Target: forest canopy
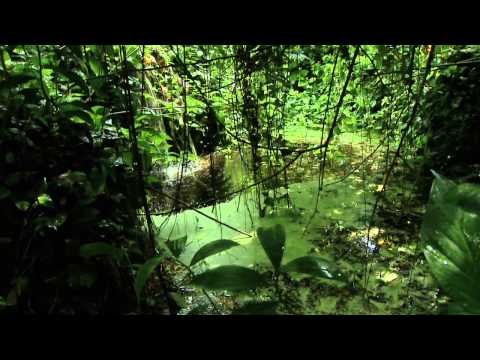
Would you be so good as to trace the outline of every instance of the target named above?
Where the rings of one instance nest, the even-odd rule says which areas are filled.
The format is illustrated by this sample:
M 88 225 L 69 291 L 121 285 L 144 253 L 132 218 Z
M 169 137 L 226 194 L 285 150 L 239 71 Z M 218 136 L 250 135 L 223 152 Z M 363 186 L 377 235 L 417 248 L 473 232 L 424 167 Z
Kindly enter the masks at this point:
M 480 314 L 480 187 L 480 160 L 480 46 L 460 45 L 0 45 L 0 278 L 0 313 L 26 314 L 282 315 L 287 314 Z

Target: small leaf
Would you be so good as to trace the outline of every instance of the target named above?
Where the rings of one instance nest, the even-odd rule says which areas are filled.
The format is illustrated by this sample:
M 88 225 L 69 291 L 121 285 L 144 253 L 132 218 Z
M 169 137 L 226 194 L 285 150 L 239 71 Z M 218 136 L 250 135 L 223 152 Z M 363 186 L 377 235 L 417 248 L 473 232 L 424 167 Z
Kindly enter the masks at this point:
M 42 194 L 37 197 L 37 200 L 39 204 L 44 206 L 48 206 L 53 204 L 53 202 L 51 198 L 48 194 Z
M 337 280 L 344 281 L 344 276 L 339 271 L 336 266 L 329 261 L 320 257 L 313 255 L 303 256 L 292 261 L 283 267 L 283 271 L 290 272 L 294 272 L 306 274 L 332 280 Z
M 166 244 L 168 248 L 177 259 L 181 254 L 182 254 L 185 249 L 187 239 L 187 235 L 178 239 L 170 240 L 166 241 Z
M 265 302 L 250 302 L 237 309 L 232 312 L 232 315 L 273 315 L 277 314 L 276 310 L 279 304 L 278 302 L 272 301 L 267 301 Z
M 95 242 L 93 243 L 85 244 L 80 247 L 79 252 L 80 256 L 87 258 L 91 257 L 108 255 L 115 258 L 119 258 L 121 254 L 121 250 L 107 243 L 103 242 Z
M 221 266 L 211 270 L 206 271 L 193 277 L 191 284 L 202 288 L 214 290 L 245 291 L 253 289 L 265 285 L 265 282 L 260 274 L 253 270 L 244 267 L 233 265 L 227 265 L 225 266 Z
M 148 279 L 157 266 L 159 266 L 162 260 L 160 257 L 153 257 L 144 263 L 140 268 L 136 276 L 134 286 L 137 298 L 140 303 L 142 292 Z
M 18 209 L 23 211 L 27 211 L 30 206 L 30 203 L 27 201 L 19 201 L 15 203 L 15 204 Z
M 226 250 L 233 247 L 238 246 L 239 244 L 231 240 L 224 239 L 220 239 L 209 243 L 200 248 L 195 254 L 190 262 L 190 266 L 194 265 L 200 261 L 208 257 Z
M 258 237 L 260 242 L 272 264 L 276 272 L 278 272 L 284 252 L 286 238 L 285 229 L 281 224 L 277 224 L 274 226 L 266 229 L 260 228 L 257 231 Z

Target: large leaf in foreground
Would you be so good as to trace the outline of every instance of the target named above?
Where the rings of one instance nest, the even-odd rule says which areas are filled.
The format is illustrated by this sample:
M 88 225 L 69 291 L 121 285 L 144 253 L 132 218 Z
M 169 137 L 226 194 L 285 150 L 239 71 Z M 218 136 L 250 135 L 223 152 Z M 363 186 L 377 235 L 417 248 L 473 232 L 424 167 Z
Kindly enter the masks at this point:
M 163 260 L 159 257 L 153 257 L 144 263 L 140 268 L 137 273 L 135 280 L 134 286 L 137 298 L 140 303 L 141 296 L 146 283 L 151 274 L 160 263 Z
M 260 228 L 256 231 L 261 244 L 264 249 L 274 268 L 277 273 L 279 269 L 284 252 L 286 237 L 284 226 L 277 224 L 272 227 L 264 229 L 265 228 Z
M 226 250 L 239 245 L 239 244 L 231 240 L 224 239 L 220 239 L 209 243 L 200 248 L 195 254 L 190 262 L 190 266 L 194 265 L 200 261 L 208 257 Z
M 424 253 L 434 276 L 438 281 L 440 285 L 455 302 L 449 306 L 449 311 L 453 313 L 480 313 L 480 204 L 480 186 L 472 184 L 464 184 L 458 185 L 436 174 L 433 182 L 429 201 L 422 225 L 421 236 L 424 243 Z
M 209 270 L 195 276 L 192 280 L 191 284 L 206 289 L 217 290 L 242 291 L 254 289 L 266 285 L 261 275 L 255 271 L 244 267 L 233 265 L 227 265 L 225 266 L 221 266 L 211 270 Z
M 295 272 L 314 276 L 328 279 L 333 280 L 337 280 L 342 281 L 345 279 L 343 275 L 339 270 L 337 266 L 328 260 L 322 258 L 318 256 L 312 255 L 296 258 L 281 269 L 286 272 Z

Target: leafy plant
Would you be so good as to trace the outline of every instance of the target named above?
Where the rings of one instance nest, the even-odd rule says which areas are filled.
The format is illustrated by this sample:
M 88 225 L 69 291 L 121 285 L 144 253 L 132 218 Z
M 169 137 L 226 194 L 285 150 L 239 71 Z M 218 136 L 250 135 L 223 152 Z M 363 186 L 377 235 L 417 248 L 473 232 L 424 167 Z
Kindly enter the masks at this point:
M 149 278 L 155 269 L 162 263 L 163 258 L 158 256 L 153 258 L 146 261 L 139 269 L 135 278 L 135 290 L 138 302 L 140 302 L 142 297 L 142 292 Z
M 432 185 L 429 202 L 421 230 L 422 239 L 425 244 L 424 253 L 434 275 L 440 285 L 454 301 L 449 307 L 449 313 L 480 314 L 480 186 L 466 183 L 458 185 L 435 173 L 435 179 Z
M 257 231 L 259 240 L 267 255 L 271 262 L 275 272 L 279 271 L 283 255 L 284 254 L 286 238 L 285 229 L 282 225 L 278 224 L 268 229 L 260 228 Z
M 280 275 L 286 276 L 290 273 L 299 273 L 315 277 L 338 281 L 345 281 L 345 278 L 336 266 L 329 261 L 320 257 L 312 255 L 298 258 L 283 266 L 281 264 L 284 253 L 286 241 L 285 227 L 280 223 L 268 228 L 261 228 L 257 229 L 258 239 L 265 251 L 272 265 L 275 275 L 273 281 L 270 277 L 268 269 L 262 272 L 238 265 L 225 265 L 216 267 L 198 272 L 191 270 L 195 265 L 211 256 L 240 245 L 234 241 L 222 239 L 211 242 L 198 249 L 193 256 L 189 266 L 185 265 L 191 274 L 190 284 L 200 289 L 218 291 L 224 290 L 236 293 L 244 293 L 252 295 L 250 291 L 270 288 L 274 290 L 275 295 L 269 301 L 260 301 L 254 297 L 252 301 L 248 301 L 239 308 L 234 310 L 232 314 L 271 314 L 278 313 L 277 308 L 282 307 L 282 297 L 278 283 Z M 176 254 L 177 259 L 182 252 Z

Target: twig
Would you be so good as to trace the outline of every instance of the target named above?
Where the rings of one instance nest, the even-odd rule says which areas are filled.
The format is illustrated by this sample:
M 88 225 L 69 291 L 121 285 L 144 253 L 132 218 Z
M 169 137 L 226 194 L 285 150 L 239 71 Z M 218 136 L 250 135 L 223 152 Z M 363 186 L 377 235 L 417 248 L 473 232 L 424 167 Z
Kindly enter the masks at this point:
M 307 223 L 303 232 L 303 236 L 305 234 L 311 222 L 316 214 L 318 210 L 318 204 L 320 192 L 323 186 L 324 171 L 326 159 L 328 148 L 330 142 L 333 137 L 333 133 L 337 124 L 339 112 L 346 94 L 346 90 L 352 74 L 356 59 L 360 49 L 360 46 L 357 46 L 349 66 L 347 77 L 344 84 L 336 109 L 333 121 L 326 140 L 324 144 L 323 156 L 320 176 L 319 183 L 319 187 L 317 193 L 315 208 L 312 215 Z M 329 90 L 329 100 L 330 98 L 330 94 L 333 82 L 335 66 L 332 72 Z M 322 129 L 322 140 L 323 138 L 323 127 Z M 337 57 L 335 59 L 335 64 L 336 66 Z M 325 117 L 326 117 L 327 112 L 326 110 Z
M 153 230 L 153 223 L 151 218 L 146 196 L 142 162 L 140 156 L 137 139 L 135 125 L 135 120 L 133 114 L 132 98 L 128 81 L 128 72 L 124 71 L 124 78 L 127 97 L 127 106 L 129 111 L 130 129 L 132 144 L 132 151 L 135 161 L 141 193 L 142 201 L 146 219 L 149 238 L 148 245 L 146 249 L 146 253 L 147 257 L 151 257 L 154 255 L 155 243 L 155 236 Z M 165 280 L 160 270 L 157 273 L 164 297 L 167 303 L 170 315 L 176 315 L 175 304 L 169 295 Z M 125 71 L 127 68 L 127 57 L 125 47 L 122 45 L 122 51 Z
M 373 218 L 374 218 L 378 205 L 380 199 L 380 195 L 384 194 L 390 176 L 402 149 L 402 146 L 407 134 L 415 119 L 417 111 L 420 101 L 421 95 L 425 86 L 427 78 L 432 66 L 432 62 L 434 57 L 435 46 L 433 45 L 428 57 L 427 61 L 426 70 L 423 77 L 422 81 L 419 87 L 413 108 L 409 119 L 405 127 L 391 164 L 386 173 L 382 184 L 382 188 L 375 201 L 368 226 L 367 235 L 367 244 L 370 240 L 370 232 Z M 368 283 L 368 256 L 367 261 L 364 271 L 364 276 L 365 280 L 364 285 L 366 290 Z
M 173 197 L 166 193 L 153 188 L 149 189 L 160 194 L 170 199 L 170 200 L 177 201 L 186 208 L 187 208 L 196 212 L 203 216 L 220 224 L 224 226 L 249 237 L 253 236 L 241 230 L 234 228 L 234 227 L 222 222 L 219 220 L 206 214 L 195 208 L 189 205 L 185 202 L 180 199 L 176 198 Z
M 339 183 L 343 181 L 353 174 L 356 171 L 360 168 L 366 163 L 368 159 L 374 155 L 383 144 L 383 142 L 380 142 L 376 148 L 368 155 L 362 161 L 359 165 L 354 168 L 348 173 L 338 180 L 324 185 L 325 187 L 333 185 Z

